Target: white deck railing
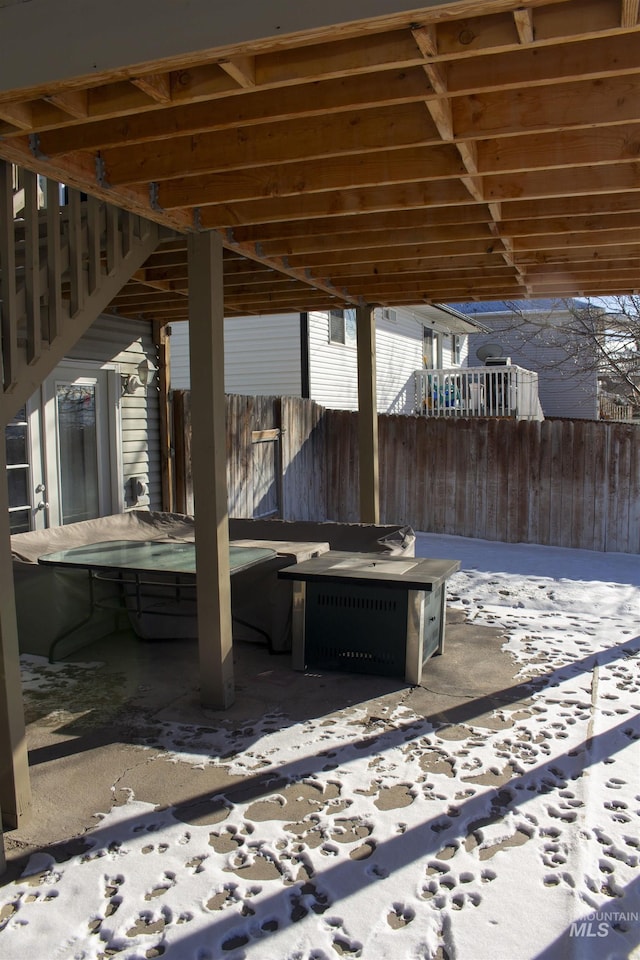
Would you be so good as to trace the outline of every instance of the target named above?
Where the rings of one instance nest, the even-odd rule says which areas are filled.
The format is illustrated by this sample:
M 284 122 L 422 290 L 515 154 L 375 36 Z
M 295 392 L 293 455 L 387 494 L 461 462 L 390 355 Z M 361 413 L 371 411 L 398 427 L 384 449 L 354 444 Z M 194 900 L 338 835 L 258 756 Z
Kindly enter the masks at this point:
M 607 420 L 625 421 L 633 419 L 634 411 L 634 407 L 630 404 L 626 403 L 622 400 L 616 400 L 601 394 L 599 398 L 599 413 L 600 419 Z
M 429 416 L 460 417 L 508 417 L 513 419 L 540 420 L 544 419 L 538 397 L 538 376 L 535 372 L 513 365 L 444 369 L 438 370 L 418 370 L 414 372 L 415 388 L 415 412 Z

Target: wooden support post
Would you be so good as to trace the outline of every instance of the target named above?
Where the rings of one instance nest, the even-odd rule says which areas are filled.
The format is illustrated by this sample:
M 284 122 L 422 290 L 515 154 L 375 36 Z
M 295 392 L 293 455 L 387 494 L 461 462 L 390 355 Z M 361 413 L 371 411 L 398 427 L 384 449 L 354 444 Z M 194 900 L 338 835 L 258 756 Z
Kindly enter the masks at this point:
M 356 312 L 357 330 L 358 398 L 359 480 L 360 502 L 360 522 L 379 523 L 378 423 L 377 414 L 375 310 L 371 305 L 358 307 Z
M 226 459 L 224 364 L 223 254 L 221 237 L 213 232 L 190 234 L 188 244 L 189 308 L 193 479 L 196 534 L 197 602 L 201 681 L 201 698 L 203 705 L 217 709 L 226 709 L 234 702 L 234 695 Z
M 19 660 L 18 637 L 11 552 L 5 443 L 3 437 L 0 447 L 0 792 L 0 808 L 3 822 L 7 827 L 15 829 L 24 821 L 30 811 L 31 796 Z

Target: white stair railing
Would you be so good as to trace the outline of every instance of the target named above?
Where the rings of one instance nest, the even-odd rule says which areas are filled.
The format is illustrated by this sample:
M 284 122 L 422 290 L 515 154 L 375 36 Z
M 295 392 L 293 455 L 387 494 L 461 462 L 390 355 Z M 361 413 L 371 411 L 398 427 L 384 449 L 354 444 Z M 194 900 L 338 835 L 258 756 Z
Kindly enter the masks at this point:
M 124 284 L 157 246 L 159 233 L 157 225 L 141 217 L 68 187 L 63 190 L 58 182 L 40 178 L 5 161 L 0 161 L 0 421 L 4 425 L 121 289 Z

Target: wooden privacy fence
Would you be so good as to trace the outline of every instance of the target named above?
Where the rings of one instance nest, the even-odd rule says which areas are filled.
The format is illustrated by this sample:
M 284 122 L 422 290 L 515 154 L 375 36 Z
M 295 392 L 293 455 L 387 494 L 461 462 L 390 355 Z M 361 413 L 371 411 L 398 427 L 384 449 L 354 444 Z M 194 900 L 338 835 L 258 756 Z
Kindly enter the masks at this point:
M 640 428 L 629 423 L 555 420 L 541 422 L 500 419 L 449 419 L 394 415 L 379 416 L 379 439 L 381 523 L 409 523 L 415 530 L 509 542 L 521 542 L 640 554 Z M 358 521 L 359 517 L 357 412 L 326 410 L 310 400 L 289 398 L 227 396 L 227 468 L 230 516 L 281 516 L 287 519 Z M 174 393 L 177 509 L 193 512 L 189 462 L 190 431 L 187 393 Z
M 640 431 L 635 425 L 574 420 L 516 421 L 498 419 L 450 421 L 395 417 L 380 418 L 381 484 L 381 519 L 410 523 L 416 530 L 509 542 L 521 542 L 609 551 L 640 553 Z
M 326 519 L 327 500 L 324 469 L 325 447 L 324 409 L 312 401 L 298 398 L 282 397 L 226 395 L 227 455 L 227 477 L 230 517 L 280 516 L 290 519 Z M 175 506 L 180 512 L 194 513 L 194 505 L 191 467 L 191 418 L 190 391 L 172 391 L 173 424 L 173 444 L 175 459 Z

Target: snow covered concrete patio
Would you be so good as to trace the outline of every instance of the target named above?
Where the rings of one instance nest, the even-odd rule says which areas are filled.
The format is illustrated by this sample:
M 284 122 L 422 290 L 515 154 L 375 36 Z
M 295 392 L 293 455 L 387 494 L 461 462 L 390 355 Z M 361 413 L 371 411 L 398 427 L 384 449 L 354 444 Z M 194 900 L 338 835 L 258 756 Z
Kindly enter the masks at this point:
M 423 686 L 411 688 L 381 677 L 293 674 L 287 657 L 272 657 L 260 646 L 237 644 L 238 699 L 227 713 L 204 712 L 198 703 L 195 643 L 139 644 L 128 633 L 89 648 L 67 662 L 50 666 L 42 657 L 23 658 L 35 808 L 31 824 L 5 836 L 9 869 L 0 892 L 0 953 L 4 960 L 163 956 L 172 960 L 324 960 L 338 956 L 401 960 L 509 960 L 640 957 L 640 722 L 640 560 L 636 557 L 418 535 L 416 555 L 461 558 L 462 570 L 449 581 L 449 623 L 446 656 L 430 661 Z

